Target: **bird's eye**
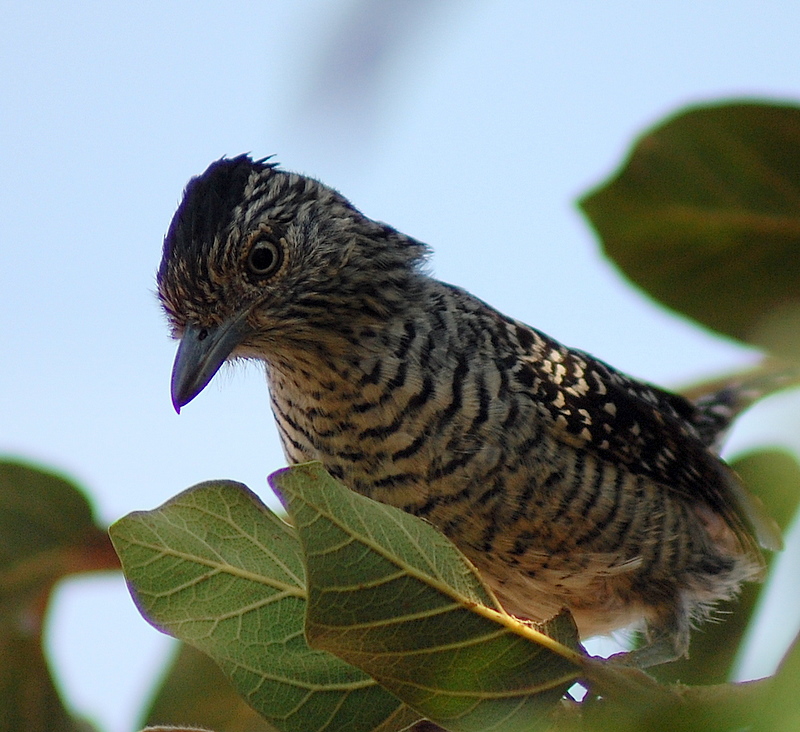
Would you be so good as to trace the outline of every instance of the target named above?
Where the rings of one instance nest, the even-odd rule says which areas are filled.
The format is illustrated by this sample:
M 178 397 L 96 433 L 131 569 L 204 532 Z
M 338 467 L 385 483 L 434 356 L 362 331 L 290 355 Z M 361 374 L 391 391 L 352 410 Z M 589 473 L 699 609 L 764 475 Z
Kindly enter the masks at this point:
M 277 270 L 281 265 L 283 257 L 283 251 L 281 247 L 273 241 L 263 239 L 256 242 L 250 250 L 247 261 L 250 272 L 260 278 L 268 276 Z

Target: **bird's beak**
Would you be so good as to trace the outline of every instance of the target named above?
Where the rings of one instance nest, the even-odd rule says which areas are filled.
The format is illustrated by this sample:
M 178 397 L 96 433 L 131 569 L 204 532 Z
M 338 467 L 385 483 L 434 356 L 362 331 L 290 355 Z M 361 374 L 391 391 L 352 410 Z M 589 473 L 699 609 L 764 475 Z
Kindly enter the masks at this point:
M 175 410 L 179 413 L 181 408 L 197 396 L 211 380 L 233 350 L 238 346 L 249 331 L 246 321 L 247 312 L 243 312 L 214 328 L 187 325 L 184 329 L 172 370 L 171 385 L 171 396 Z

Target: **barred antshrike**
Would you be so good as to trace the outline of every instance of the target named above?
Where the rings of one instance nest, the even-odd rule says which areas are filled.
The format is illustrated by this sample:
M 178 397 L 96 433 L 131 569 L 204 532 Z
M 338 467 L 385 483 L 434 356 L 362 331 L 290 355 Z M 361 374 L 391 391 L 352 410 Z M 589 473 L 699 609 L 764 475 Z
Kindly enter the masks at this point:
M 636 662 L 645 665 L 686 654 L 691 623 L 706 616 L 715 601 L 733 596 L 743 581 L 758 578 L 764 565 L 757 543 L 776 549 L 780 536 L 717 454 L 718 437 L 750 399 L 742 389 L 727 388 L 694 402 L 632 379 L 585 353 L 565 347 L 548 336 L 501 313 L 465 291 L 431 278 L 422 267 L 427 247 L 387 225 L 366 218 L 337 192 L 311 178 L 281 170 L 270 162 L 241 156 L 217 161 L 189 184 L 166 237 L 158 278 L 159 296 L 180 345 L 173 370 L 172 399 L 178 409 L 199 394 L 226 359 L 240 357 L 263 360 L 283 448 L 290 463 L 318 460 L 350 489 L 428 519 L 456 543 L 476 566 L 509 613 L 541 621 L 568 607 L 583 636 L 605 633 L 644 619 L 651 644 L 637 652 Z

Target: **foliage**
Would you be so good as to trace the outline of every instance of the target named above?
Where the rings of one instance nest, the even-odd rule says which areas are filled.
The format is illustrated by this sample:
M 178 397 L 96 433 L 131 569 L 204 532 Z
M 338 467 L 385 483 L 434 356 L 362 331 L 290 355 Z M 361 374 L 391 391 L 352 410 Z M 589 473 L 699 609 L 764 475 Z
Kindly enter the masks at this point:
M 797 266 L 800 227 L 800 108 L 790 104 L 727 103 L 695 108 L 680 113 L 646 133 L 637 142 L 623 167 L 612 179 L 584 197 L 579 204 L 598 233 L 606 254 L 631 281 L 662 303 L 712 329 L 780 355 L 796 357 L 800 354 L 797 326 L 800 318 L 800 270 Z
M 88 502 L 73 483 L 62 477 L 19 462 L 0 462 L 0 651 L 0 730 L 6 732 L 47 730 L 51 732 L 74 732 L 87 728 L 71 717 L 61 700 L 48 670 L 42 647 L 42 627 L 48 599 L 53 586 L 59 579 L 75 573 L 119 569 L 119 563 L 106 532 L 94 522 Z
M 651 675 L 586 656 L 567 612 L 538 627 L 507 615 L 468 561 L 443 536 L 422 520 L 354 494 L 311 463 L 278 472 L 269 479 L 286 507 L 288 521 L 272 512 L 247 487 L 227 480 L 200 484 L 153 510 L 131 514 L 110 527 L 136 605 L 154 626 L 185 642 L 148 713 L 148 724 L 191 724 L 228 732 L 369 730 L 436 729 L 434 722 L 449 730 L 673 730 L 796 729 L 800 724 L 796 687 L 800 641 L 794 642 L 775 678 L 744 684 L 729 683 L 735 656 L 756 609 L 760 586 L 749 586 L 740 600 L 720 608 L 725 620 L 694 634 L 691 659 L 656 668 Z M 787 105 L 736 103 L 686 110 L 641 137 L 621 171 L 579 203 L 601 238 L 606 253 L 632 281 L 656 299 L 710 328 L 790 359 L 800 351 L 799 218 L 794 203 L 800 188 L 800 109 Z M 60 700 L 41 649 L 41 629 L 53 583 L 73 573 L 119 569 L 118 557 L 77 486 L 60 477 L 11 460 L 0 465 L 0 730 L 86 730 Z M 786 452 L 763 448 L 735 458 L 733 466 L 784 529 L 798 512 L 800 465 Z M 582 702 L 573 701 L 569 691 L 577 682 L 590 691 Z

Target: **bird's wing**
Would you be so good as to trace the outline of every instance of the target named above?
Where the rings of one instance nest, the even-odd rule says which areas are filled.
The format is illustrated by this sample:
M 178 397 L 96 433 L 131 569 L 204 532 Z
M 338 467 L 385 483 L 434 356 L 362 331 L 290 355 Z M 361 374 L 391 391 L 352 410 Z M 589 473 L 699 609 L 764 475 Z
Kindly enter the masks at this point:
M 610 463 L 623 464 L 633 473 L 645 476 L 688 500 L 704 502 L 725 519 L 744 547 L 758 554 L 753 536 L 766 548 L 779 548 L 780 535 L 776 525 L 745 490 L 735 473 L 708 449 L 693 423 L 697 418 L 697 407 L 684 398 L 630 378 L 588 354 L 567 348 L 536 331 L 536 342 L 520 363 L 534 371 L 532 394 L 551 420 L 553 432 L 560 440 L 574 447 L 587 450 Z

